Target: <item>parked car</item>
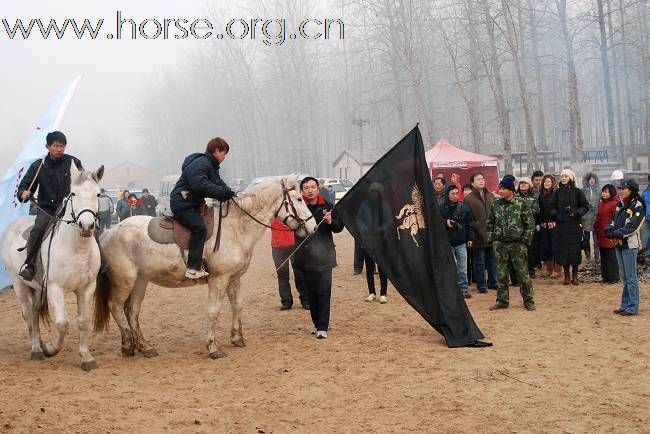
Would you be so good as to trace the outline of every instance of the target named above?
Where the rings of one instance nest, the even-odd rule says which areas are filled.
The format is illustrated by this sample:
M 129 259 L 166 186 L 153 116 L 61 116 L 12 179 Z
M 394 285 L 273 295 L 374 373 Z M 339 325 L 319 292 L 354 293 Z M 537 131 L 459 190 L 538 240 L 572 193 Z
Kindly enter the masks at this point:
M 322 185 L 326 187 L 331 186 L 335 193 L 336 202 L 338 202 L 350 189 L 354 184 L 348 180 L 344 179 L 328 178 L 324 178 L 326 179 L 322 179 Z

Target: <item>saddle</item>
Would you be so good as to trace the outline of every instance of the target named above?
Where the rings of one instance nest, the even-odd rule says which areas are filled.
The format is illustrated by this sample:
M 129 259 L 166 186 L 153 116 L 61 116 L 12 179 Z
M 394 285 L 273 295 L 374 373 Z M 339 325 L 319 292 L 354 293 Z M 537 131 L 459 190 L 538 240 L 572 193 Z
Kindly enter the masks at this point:
M 190 230 L 182 224 L 171 215 L 166 214 L 161 217 L 156 217 L 152 218 L 148 225 L 148 236 L 155 242 L 161 244 L 177 244 L 181 249 L 189 249 Z M 206 240 L 210 238 L 212 234 L 214 225 L 214 208 L 209 207 L 204 203 L 199 210 L 207 229 Z

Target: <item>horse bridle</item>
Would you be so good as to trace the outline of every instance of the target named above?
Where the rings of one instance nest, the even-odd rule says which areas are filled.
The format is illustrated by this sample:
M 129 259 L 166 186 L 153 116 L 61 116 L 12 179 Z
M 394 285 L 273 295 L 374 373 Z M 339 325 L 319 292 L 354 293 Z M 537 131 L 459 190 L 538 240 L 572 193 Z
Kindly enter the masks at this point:
M 74 203 L 71 198 L 75 196 L 75 193 L 71 192 L 67 197 L 64 203 L 63 209 L 65 209 L 65 203 L 70 202 L 71 206 L 71 210 L 70 214 L 71 220 L 68 221 L 62 220 L 69 224 L 79 224 L 79 218 L 85 213 L 90 213 L 92 216 L 96 226 L 98 222 L 98 213 L 89 208 L 85 208 L 75 215 L 74 208 Z
M 303 219 L 298 216 L 298 212 L 288 193 L 294 189 L 288 189 L 285 185 L 284 179 L 282 179 L 281 184 L 283 192 L 283 198 L 279 208 L 276 211 L 274 217 L 277 217 L 283 205 L 287 214 L 287 216 L 281 222 L 288 227 L 287 222 L 289 218 L 292 218 L 298 222 L 298 228 L 297 230 L 305 227 L 307 222 L 314 217 L 312 213 L 307 219 Z
M 286 187 L 284 179 L 281 179 L 281 185 L 283 194 L 282 201 L 274 213 L 274 218 L 277 218 L 280 211 L 284 206 L 287 216 L 282 221 L 283 224 L 287 225 L 287 221 L 292 218 L 298 222 L 298 228 L 294 229 L 284 229 L 274 228 L 256 218 L 245 210 L 235 201 L 231 199 L 232 202 L 236 205 L 247 215 L 256 222 L 261 225 L 276 231 L 282 231 L 293 232 L 305 227 L 307 222 L 315 216 L 311 215 L 306 219 L 299 218 L 297 210 L 289 194 L 293 190 Z

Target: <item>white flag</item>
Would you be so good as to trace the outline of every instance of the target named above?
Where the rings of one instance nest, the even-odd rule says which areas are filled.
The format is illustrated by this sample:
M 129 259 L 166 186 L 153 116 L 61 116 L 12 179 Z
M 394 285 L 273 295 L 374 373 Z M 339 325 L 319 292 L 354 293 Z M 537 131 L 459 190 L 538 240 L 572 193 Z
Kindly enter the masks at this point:
M 47 111 L 40 120 L 35 129 L 12 165 L 5 174 L 0 184 L 0 238 L 11 222 L 21 216 L 29 214 L 29 203 L 20 203 L 16 196 L 19 183 L 31 164 L 36 160 L 44 157 L 47 151 L 45 147 L 46 136 L 49 132 L 56 131 L 59 127 L 64 113 L 82 76 L 78 76 L 74 81 L 59 92 L 51 103 Z M 4 265 L 0 259 L 0 291 L 10 285 L 11 281 Z

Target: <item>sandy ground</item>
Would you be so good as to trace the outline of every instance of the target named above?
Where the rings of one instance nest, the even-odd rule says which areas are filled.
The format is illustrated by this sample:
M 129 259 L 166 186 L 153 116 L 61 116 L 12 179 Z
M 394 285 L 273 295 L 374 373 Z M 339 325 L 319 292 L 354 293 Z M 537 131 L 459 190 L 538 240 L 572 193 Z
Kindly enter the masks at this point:
M 267 233 L 260 241 L 242 287 L 245 292 L 244 327 L 247 348 L 234 348 L 229 344 L 230 310 L 220 318 L 220 335 L 227 358 L 209 361 L 204 343 L 206 287 L 175 290 L 149 286 L 141 317 L 144 332 L 160 353 L 159 358 L 121 358 L 118 330 L 112 322 L 109 334 L 94 335 L 92 349 L 100 368 L 87 374 L 79 369 L 76 322 L 72 323 L 64 350 L 56 357 L 40 362 L 30 360 L 27 332 L 12 290 L 0 295 L 0 432 L 73 432 L 146 431 L 259 433 L 264 432 L 547 432 L 650 432 L 650 332 L 647 309 L 635 318 L 613 315 L 622 288 L 618 285 L 585 284 L 574 288 L 539 278 L 535 280 L 537 312 L 524 311 L 517 289 L 511 292 L 511 309 L 493 312 L 487 309 L 495 300 L 495 292 L 476 294 L 467 302 L 477 322 L 494 347 L 486 349 L 448 349 L 441 338 L 389 287 L 389 304 L 367 303 L 365 277 L 352 275 L 352 238 L 345 232 L 336 237 L 340 267 L 335 269 L 330 334 L 327 340 L 314 340 L 307 310 L 280 311 Z M 75 305 L 69 296 L 68 311 L 74 319 Z

